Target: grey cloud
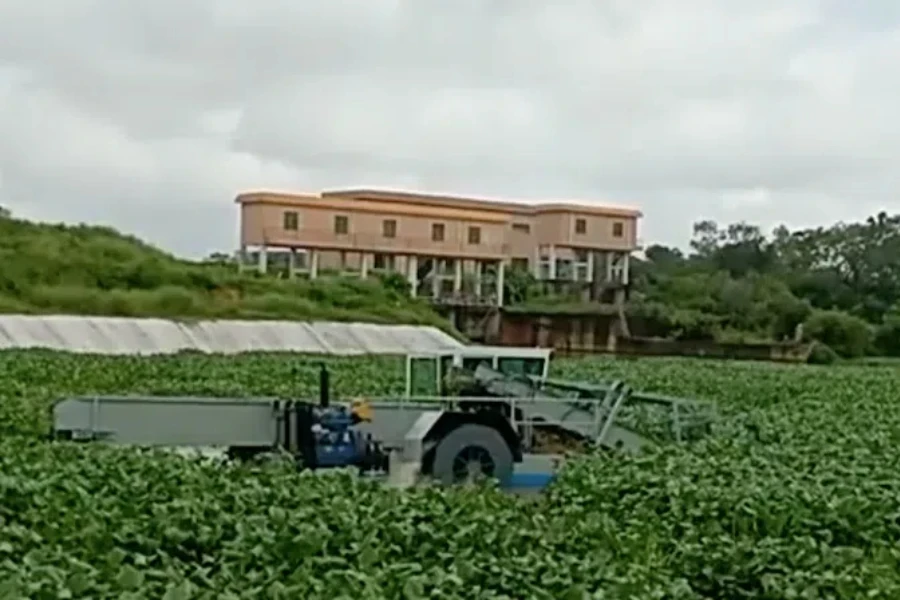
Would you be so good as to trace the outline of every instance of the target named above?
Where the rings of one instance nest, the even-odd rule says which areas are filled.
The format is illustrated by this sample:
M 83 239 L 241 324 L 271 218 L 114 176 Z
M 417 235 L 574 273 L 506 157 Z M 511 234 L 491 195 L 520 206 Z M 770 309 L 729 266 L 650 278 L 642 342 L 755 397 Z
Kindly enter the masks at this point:
M 684 244 L 696 219 L 756 220 L 767 227 L 783 221 L 795 226 L 866 216 L 867 211 L 900 208 L 895 198 L 900 170 L 900 125 L 895 108 L 900 97 L 900 9 L 886 0 L 857 4 L 827 0 L 761 0 L 750 4 L 708 0 L 662 1 L 414 0 L 291 0 L 161 0 L 151 4 L 92 0 L 7 1 L 0 4 L 0 203 L 23 215 L 54 220 L 98 220 L 140 234 L 175 251 L 195 255 L 236 245 L 234 193 L 248 187 L 296 189 L 365 185 L 508 197 L 584 199 L 636 205 L 644 210 L 643 239 Z

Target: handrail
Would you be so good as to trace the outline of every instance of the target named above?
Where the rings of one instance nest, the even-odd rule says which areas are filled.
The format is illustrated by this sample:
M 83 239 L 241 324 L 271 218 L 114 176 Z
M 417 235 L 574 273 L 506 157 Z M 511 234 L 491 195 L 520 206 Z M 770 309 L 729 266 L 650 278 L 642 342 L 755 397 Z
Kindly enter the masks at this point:
M 263 238 L 266 244 L 277 245 L 293 245 L 301 248 L 339 250 L 354 252 L 360 251 L 445 256 L 456 256 L 478 258 L 502 258 L 510 253 L 510 243 L 488 243 L 470 244 L 462 240 L 435 241 L 426 236 L 398 235 L 394 237 L 388 237 L 375 233 L 358 232 L 343 234 L 337 234 L 330 230 L 312 229 L 287 230 L 270 227 L 263 230 Z

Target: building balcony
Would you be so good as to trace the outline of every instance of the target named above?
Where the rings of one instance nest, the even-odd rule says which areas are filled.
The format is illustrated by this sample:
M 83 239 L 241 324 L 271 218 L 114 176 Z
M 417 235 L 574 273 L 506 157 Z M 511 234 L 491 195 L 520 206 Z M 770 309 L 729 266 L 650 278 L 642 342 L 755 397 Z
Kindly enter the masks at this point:
M 278 228 L 264 229 L 264 238 L 266 245 L 308 249 L 332 250 L 354 252 L 390 253 L 408 255 L 439 256 L 479 259 L 500 260 L 510 252 L 509 243 L 485 243 L 473 244 L 451 240 L 437 241 L 425 236 L 408 236 L 386 237 L 380 234 L 366 233 L 357 233 L 337 234 L 328 230 L 286 230 Z

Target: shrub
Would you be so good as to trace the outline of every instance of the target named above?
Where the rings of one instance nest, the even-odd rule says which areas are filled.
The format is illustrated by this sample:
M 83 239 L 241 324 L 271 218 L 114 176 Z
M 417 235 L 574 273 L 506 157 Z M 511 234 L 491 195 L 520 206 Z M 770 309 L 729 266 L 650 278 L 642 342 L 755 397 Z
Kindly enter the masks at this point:
M 832 364 L 838 361 L 839 357 L 836 352 L 827 345 L 821 342 L 815 342 L 812 347 L 809 355 L 806 361 L 810 364 L 825 365 Z
M 814 311 L 804 324 L 804 334 L 807 339 L 824 343 L 840 356 L 848 358 L 861 357 L 868 353 L 872 346 L 873 334 L 871 327 L 867 322 L 859 318 L 840 311 Z
M 878 354 L 896 357 L 900 356 L 900 320 L 895 318 L 891 318 L 876 328 L 874 338 L 873 344 Z

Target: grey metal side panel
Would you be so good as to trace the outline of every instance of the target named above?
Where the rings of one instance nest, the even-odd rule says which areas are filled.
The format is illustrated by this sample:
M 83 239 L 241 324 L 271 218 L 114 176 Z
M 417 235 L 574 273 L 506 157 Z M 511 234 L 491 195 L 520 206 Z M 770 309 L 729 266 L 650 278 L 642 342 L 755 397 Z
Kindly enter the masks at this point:
M 424 413 L 434 412 L 440 406 L 435 403 L 397 402 L 372 402 L 374 417 L 372 423 L 362 423 L 357 426 L 358 430 L 372 434 L 373 439 L 380 441 L 387 448 L 402 449 L 407 435 Z
M 445 412 L 441 410 L 434 410 L 432 411 L 422 412 L 405 436 L 403 448 L 403 457 L 405 461 L 420 463 L 422 460 L 427 450 L 425 447 L 425 438 Z
M 54 407 L 54 430 L 59 431 L 70 431 L 78 437 L 94 437 L 116 443 L 162 446 L 270 446 L 275 444 L 277 437 L 277 420 L 271 399 L 241 400 L 218 398 L 101 397 L 66 399 Z

